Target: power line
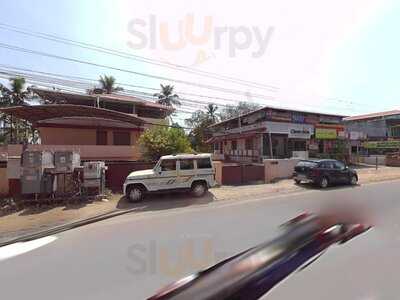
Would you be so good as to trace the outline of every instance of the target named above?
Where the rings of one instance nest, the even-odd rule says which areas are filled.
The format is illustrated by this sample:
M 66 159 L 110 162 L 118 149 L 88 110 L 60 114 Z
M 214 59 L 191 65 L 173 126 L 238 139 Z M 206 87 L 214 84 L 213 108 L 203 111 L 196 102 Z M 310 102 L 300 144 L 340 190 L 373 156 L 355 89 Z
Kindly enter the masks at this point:
M 22 75 L 28 82 L 39 85 L 44 86 L 48 88 L 56 87 L 60 87 L 67 91 L 74 92 L 84 90 L 88 89 L 81 86 L 72 86 L 71 90 L 71 82 L 57 81 L 39 78 L 36 78 L 32 76 L 27 76 L 27 74 L 16 74 L 5 72 L 0 69 L 0 77 L 6 79 L 12 76 L 18 75 L 18 76 Z M 180 98 L 180 102 L 184 105 L 181 106 L 186 106 L 191 108 L 195 108 L 199 110 L 203 110 L 208 103 L 200 102 L 192 99 Z M 146 98 L 152 100 L 153 103 L 155 99 L 154 95 L 148 93 L 135 91 L 124 91 L 118 94 L 122 94 L 138 96 L 142 98 Z M 220 105 L 223 106 L 227 105 Z
M 136 75 L 155 79 L 168 81 L 183 84 L 193 86 L 200 88 L 208 89 L 226 93 L 238 94 L 244 96 L 248 96 L 248 93 L 238 90 L 223 88 L 211 85 L 201 84 L 183 80 L 175 79 L 171 79 L 166 77 L 148 74 L 120 68 L 116 67 L 109 66 L 102 64 L 98 63 L 90 62 L 84 60 L 72 58 L 67 57 L 34 50 L 24 48 L 9 44 L 4 43 L 0 43 L 0 48 L 41 56 L 48 57 L 61 60 L 93 66 L 132 74 Z M 261 94 L 253 94 L 251 95 L 268 100 L 272 97 Z
M 32 70 L 12 67 L 0 64 L 0 72 L 1 70 L 1 66 L 5 66 L 5 71 L 2 73 L 11 76 L 16 76 L 14 75 L 25 77 L 32 80 L 29 82 L 34 82 L 40 84 L 44 82 L 63 87 L 62 89 L 71 91 L 71 87 L 80 90 L 84 89 L 86 90 L 91 87 L 92 82 L 96 82 L 96 80 L 82 77 L 70 76 Z M 192 99 L 181 97 L 179 100 L 185 105 L 193 108 L 198 108 L 198 110 L 204 110 L 204 106 L 210 103 L 216 104 L 221 107 L 232 107 L 232 105 L 219 103 L 214 101 L 209 101 L 205 102 L 198 99 Z M 154 101 L 154 94 L 126 89 L 123 93 L 130 95 L 139 95 L 143 98 L 147 98 Z M 347 102 L 343 100 L 337 100 L 330 98 L 329 101 L 337 101 L 344 105 L 358 105 L 354 102 Z M 45 76 L 23 72 L 8 71 L 9 69 L 22 70 L 42 74 L 46 74 Z M 137 86 L 152 90 L 157 90 L 149 87 Z M 338 106 L 330 106 L 331 108 L 338 109 Z M 72 80 L 68 78 L 76 78 L 80 80 Z M 214 100 L 212 96 L 205 96 L 210 98 Z M 83 83 L 81 80 L 88 81 Z M 178 93 L 181 94 L 190 94 L 188 93 Z M 133 86 L 133 85 L 126 84 L 126 85 Z M 45 86 L 52 88 L 52 86 Z M 349 107 L 345 108 L 349 110 Z M 57 78 L 51 77 L 56 76 Z M 196 94 L 192 94 L 195 95 L 200 95 Z
M 28 78 L 27 82 L 30 82 L 34 84 L 38 84 L 45 87 L 50 88 L 61 87 L 61 91 L 62 90 L 70 92 L 81 95 L 87 95 L 77 89 L 71 88 L 66 88 L 64 85 L 56 83 L 46 84 L 39 80 L 36 80 Z M 190 114 L 190 116 L 193 112 L 192 107 L 189 106 L 191 105 L 182 105 L 182 107 L 175 108 L 175 111 L 179 113 Z M 4 78 L 5 79 L 9 78 L 7 74 L 6 77 L 0 70 L 0 78 Z M 146 96 L 144 97 L 148 98 L 152 97 Z M 200 110 L 200 108 L 197 109 Z
M 1 29 L 29 36 L 48 40 L 82 48 L 107 54 L 134 60 L 159 66 L 193 74 L 196 75 L 209 77 L 219 80 L 226 81 L 250 87 L 262 89 L 275 92 L 279 89 L 278 87 L 240 79 L 228 76 L 200 70 L 185 66 L 148 58 L 100 46 L 88 43 L 65 38 L 57 35 L 33 31 L 26 29 L 3 23 L 0 23 L 0 29 Z
M 63 77 L 71 79 L 83 80 L 92 82 L 92 84 L 99 82 L 97 79 L 93 79 L 82 77 L 66 75 L 59 74 L 34 70 L 30 69 L 13 67 L 13 66 L 2 64 L 0 64 L 0 67 L 3 67 L 7 69 L 21 71 L 26 71 L 41 74 L 53 76 L 58 77 Z M 214 96 L 207 95 L 195 93 L 181 92 L 180 90 L 179 95 L 183 95 L 192 96 L 208 99 L 212 99 L 212 101 L 218 100 L 227 101 L 231 102 L 236 103 L 240 102 L 240 100 L 236 99 Z M 155 91 L 159 91 L 161 88 L 147 87 L 148 86 L 129 84 L 130 83 L 117 82 L 116 84 L 121 86 L 125 86 L 142 89 L 147 90 Z M 271 100 L 269 101 L 278 102 L 275 100 Z M 250 92 L 248 95 L 253 96 Z M 215 104 L 221 105 L 219 102 Z
M 80 80 L 89 81 L 93 84 L 99 80 L 76 76 L 64 75 L 40 71 L 33 70 L 24 68 L 19 68 L 4 64 L 0 64 L 0 67 L 4 67 L 4 68 L 13 70 L 33 72 L 35 73 L 48 75 L 52 76 L 70 78 Z M 214 101 L 216 100 L 229 101 L 235 103 L 241 102 L 240 100 L 215 96 L 212 96 L 194 93 L 183 92 L 179 92 L 180 95 L 185 95 L 198 97 L 208 99 L 212 99 L 212 103 L 216 104 L 220 106 L 224 106 L 225 105 Z M 358 103 L 358 102 L 321 96 L 321 97 L 328 101 L 332 102 L 336 102 L 345 105 L 350 105 L 354 106 L 356 105 L 363 106 L 367 106 L 375 109 L 379 106 L 373 106 L 369 104 L 362 103 Z M 119 85 L 132 87 L 146 90 L 159 91 L 159 88 L 149 87 L 140 85 L 136 85 L 125 83 L 118 82 L 117 84 Z M 269 100 L 275 102 L 279 102 L 276 100 Z M 125 91 L 133 91 L 127 89 Z M 193 100 L 199 102 L 201 100 Z M 27 74 L 25 73 L 19 73 L 22 74 Z
M 86 90 L 90 88 L 90 83 L 86 83 L 79 81 L 69 80 L 58 78 L 33 74 L 31 74 L 24 72 L 11 72 L 7 69 L 2 69 L 0 64 L 0 72 L 7 74 L 10 76 L 21 76 L 27 79 L 32 79 L 36 82 L 41 81 L 39 82 L 51 83 L 59 85 L 63 85 L 64 84 L 68 87 L 73 86 L 77 88 Z M 194 107 L 195 103 L 198 106 L 202 105 L 202 107 L 213 102 L 210 101 L 205 101 L 197 99 L 191 99 L 184 97 L 180 97 L 179 101 L 184 103 L 188 102 L 190 106 Z M 145 92 L 141 92 L 133 90 L 126 89 L 119 94 L 137 95 L 138 93 L 142 97 L 146 97 L 152 99 L 150 100 L 155 100 L 153 94 Z M 213 103 L 221 107 L 233 107 L 231 105 L 215 102 L 214 98 Z M 234 101 L 237 103 L 239 101 Z M 211 98 L 211 96 L 207 96 Z M 58 76 L 61 77 L 61 75 Z
M 59 89 L 74 93 L 87 94 L 83 91 L 82 87 L 71 87 L 68 83 L 66 88 L 64 83 L 52 82 L 44 81 L 41 79 L 33 79 L 29 77 L 27 79 L 28 82 L 49 88 L 60 87 Z M 196 111 L 205 111 L 205 107 L 198 104 L 196 106 L 192 104 L 197 102 L 196 100 L 188 99 L 180 99 L 184 106 L 189 106 L 189 110 L 185 110 L 181 108 L 176 108 L 176 112 L 181 113 L 188 114 L 192 115 L 194 111 L 192 107 L 196 107 Z M 142 99 L 145 98 L 152 100 L 154 103 L 154 95 L 141 92 L 133 91 L 125 94 L 137 96 L 141 97 Z M 5 73 L 9 76 L 16 74 Z M 209 103 L 204 103 L 202 104 L 206 105 Z M 185 101 L 192 101 L 188 103 Z M 4 78 L 10 78 L 8 77 L 3 77 Z M 0 76 L 2 73 L 0 71 Z M 45 82 L 45 84 L 42 83 Z

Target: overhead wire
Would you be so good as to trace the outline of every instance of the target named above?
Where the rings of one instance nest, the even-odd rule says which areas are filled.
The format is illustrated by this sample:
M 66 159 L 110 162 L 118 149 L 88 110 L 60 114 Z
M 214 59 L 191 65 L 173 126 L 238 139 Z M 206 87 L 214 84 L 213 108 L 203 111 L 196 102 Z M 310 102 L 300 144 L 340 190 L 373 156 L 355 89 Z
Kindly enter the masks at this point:
M 0 29 L 1 29 L 29 36 L 48 40 L 78 47 L 107 54 L 134 60 L 155 65 L 180 71 L 200 76 L 210 77 L 219 80 L 226 81 L 250 87 L 264 89 L 271 91 L 276 91 L 280 88 L 274 86 L 241 79 L 206 71 L 199 70 L 194 68 L 176 64 L 132 54 L 114 49 L 104 47 L 85 42 L 78 41 L 57 35 L 34 31 L 27 29 L 4 23 L 0 23 Z

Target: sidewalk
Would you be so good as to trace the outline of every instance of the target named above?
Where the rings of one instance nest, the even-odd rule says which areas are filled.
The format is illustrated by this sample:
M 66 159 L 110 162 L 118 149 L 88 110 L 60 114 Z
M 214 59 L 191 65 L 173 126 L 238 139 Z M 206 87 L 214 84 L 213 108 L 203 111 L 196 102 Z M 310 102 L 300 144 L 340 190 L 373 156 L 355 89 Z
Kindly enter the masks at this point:
M 271 184 L 265 184 L 241 186 L 224 186 L 210 190 L 205 197 L 199 198 L 194 198 L 187 195 L 187 193 L 180 193 L 164 195 L 150 195 L 144 202 L 133 204 L 128 202 L 120 195 L 114 195 L 107 201 L 98 201 L 90 203 L 71 204 L 67 205 L 54 207 L 30 208 L 1 217 L 0 218 L 0 242 L 8 240 L 19 236 L 33 233 L 53 227 L 96 216 L 102 214 L 115 211 L 120 211 L 135 208 L 137 213 L 148 211 L 159 211 L 193 206 L 206 205 L 216 201 L 234 200 L 239 201 L 243 199 L 267 197 L 272 197 L 277 194 L 300 192 L 305 190 L 309 190 L 311 186 L 301 185 L 295 185 L 291 179 L 287 179 Z M 364 184 L 372 182 L 400 179 L 400 168 L 390 167 L 380 167 L 376 171 L 374 167 L 368 166 L 361 166 L 356 168 L 359 175 L 359 183 Z

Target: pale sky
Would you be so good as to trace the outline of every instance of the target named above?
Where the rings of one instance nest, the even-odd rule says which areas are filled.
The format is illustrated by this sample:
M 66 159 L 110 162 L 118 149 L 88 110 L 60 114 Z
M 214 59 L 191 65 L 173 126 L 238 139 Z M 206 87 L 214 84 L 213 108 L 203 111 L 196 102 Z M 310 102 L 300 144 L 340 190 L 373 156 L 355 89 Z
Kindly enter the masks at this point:
M 222 1 L 158 0 L 136 1 L 66 0 L 62 1 L 38 0 L 15 0 L 2 3 L 2 23 L 95 44 L 134 54 L 185 66 L 193 66 L 197 69 L 280 88 L 273 91 L 245 86 L 202 76 L 197 76 L 153 65 L 111 56 L 5 31 L 0 28 L 0 42 L 149 74 L 226 88 L 273 97 L 270 101 L 253 95 L 249 98 L 235 93 L 223 93 L 212 90 L 174 83 L 177 93 L 190 93 L 229 98 L 239 101 L 248 99 L 263 104 L 350 115 L 398 108 L 397 99 L 400 95 L 397 73 L 400 62 L 397 57 L 400 49 L 396 31 L 400 26 L 399 18 L 400 4 L 389 0 L 342 0 L 330 1 L 312 0 Z M 100 74 L 111 74 L 120 82 L 157 88 L 159 84 L 170 82 L 146 78 L 127 73 L 20 53 L 0 48 L 0 63 L 35 70 L 97 79 Z M 200 39 L 189 40 L 186 31 L 191 31 L 188 16 L 192 15 L 195 36 L 200 36 L 207 21 L 210 35 Z M 173 49 L 165 49 L 166 41 L 176 42 L 182 37 L 181 42 Z M 261 45 L 266 45 L 266 52 L 253 57 Z M 235 56 L 231 57 L 234 43 L 233 38 L 237 38 Z M 196 110 L 196 105 L 181 107 L 187 111 Z M 140 49 L 133 49 L 131 45 L 143 42 Z M 185 97 L 206 102 L 207 98 Z M 224 27 L 229 33 L 217 35 Z M 169 39 L 160 27 L 168 30 Z M 181 113 L 178 118 L 184 118 L 189 115 Z M 267 37 L 269 42 L 263 44 L 262 39 Z M 216 99 L 213 103 L 227 103 Z M 180 36 L 179 21 L 183 32 Z M 140 33 L 132 34 L 132 28 Z

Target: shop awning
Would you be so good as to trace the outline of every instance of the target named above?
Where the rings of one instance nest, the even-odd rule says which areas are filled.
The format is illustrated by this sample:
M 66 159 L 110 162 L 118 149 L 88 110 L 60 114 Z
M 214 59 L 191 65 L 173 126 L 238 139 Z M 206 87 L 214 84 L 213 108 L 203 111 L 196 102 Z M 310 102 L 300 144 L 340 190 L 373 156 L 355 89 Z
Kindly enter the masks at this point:
M 100 118 L 114 120 L 134 124 L 139 126 L 145 123 L 145 121 L 141 119 L 131 115 L 110 110 L 88 106 L 63 104 L 50 104 L 46 105 L 18 106 L 3 108 L 0 109 L 1 112 L 29 122 L 35 125 L 38 122 L 58 118 L 78 117 L 85 118 Z

